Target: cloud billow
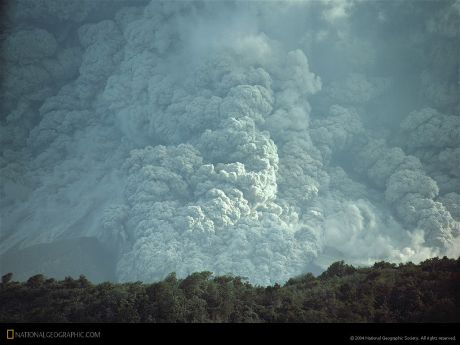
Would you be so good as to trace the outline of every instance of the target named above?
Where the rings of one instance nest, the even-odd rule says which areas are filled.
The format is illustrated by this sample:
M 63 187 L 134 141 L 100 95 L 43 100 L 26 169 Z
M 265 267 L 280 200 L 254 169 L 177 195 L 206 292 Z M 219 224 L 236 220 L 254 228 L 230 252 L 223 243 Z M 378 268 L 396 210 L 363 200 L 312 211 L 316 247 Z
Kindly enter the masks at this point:
M 426 55 L 410 68 L 401 61 L 386 63 L 406 54 L 401 39 L 416 50 L 436 45 L 454 55 L 447 47 L 458 42 L 459 31 L 445 23 L 460 19 L 458 1 L 438 3 L 432 17 L 425 12 L 432 9 L 418 6 L 416 33 L 399 22 L 415 3 L 393 4 L 345 1 L 267 3 L 263 2 L 116 2 L 109 12 L 96 12 L 97 2 L 85 2 L 77 12 L 54 0 L 44 0 L 40 12 L 30 1 L 19 1 L 7 16 L 8 34 L 2 43 L 2 57 L 8 73 L 2 82 L 1 159 L 0 163 L 2 235 L 0 252 L 72 238 L 94 237 L 116 253 L 116 280 L 156 281 L 175 271 L 180 277 L 203 269 L 219 274 L 236 274 L 262 285 L 285 281 L 315 266 L 324 267 L 337 258 L 363 265 L 374 260 L 417 261 L 433 255 L 458 256 L 460 230 L 458 205 L 460 192 L 458 171 L 460 115 L 455 81 L 443 77 L 456 68 L 455 59 Z M 384 48 L 376 46 L 373 38 L 395 25 L 401 25 L 401 38 Z M 373 25 L 367 34 L 355 34 L 372 19 Z M 407 77 L 397 71 L 406 67 Z

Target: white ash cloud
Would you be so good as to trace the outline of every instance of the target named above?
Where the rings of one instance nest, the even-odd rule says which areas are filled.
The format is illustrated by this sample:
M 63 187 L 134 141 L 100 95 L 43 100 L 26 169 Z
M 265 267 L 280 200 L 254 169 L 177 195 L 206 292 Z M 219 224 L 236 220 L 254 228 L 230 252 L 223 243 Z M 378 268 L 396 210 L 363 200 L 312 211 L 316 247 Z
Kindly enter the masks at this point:
M 7 73 L 2 80 L 0 191 L 1 233 L 0 252 L 63 239 L 94 236 L 117 253 L 117 279 L 155 281 L 174 271 L 180 276 L 202 270 L 241 275 L 258 284 L 276 283 L 339 259 L 366 265 L 374 260 L 417 261 L 433 255 L 458 256 L 459 228 L 460 160 L 458 86 L 449 74 L 458 66 L 452 44 L 458 48 L 459 34 L 452 22 L 458 21 L 458 0 L 419 6 L 415 3 L 379 3 L 355 1 L 292 2 L 118 2 L 105 14 L 96 2 L 88 1 L 76 10 L 73 2 L 42 1 L 40 7 L 29 1 L 20 1 L 9 9 L 7 33 L 2 42 L 1 60 Z M 418 52 L 434 46 L 446 53 L 421 57 L 413 66 L 407 65 L 407 46 Z M 400 27 L 400 38 L 380 48 L 378 37 L 391 34 L 394 26 Z

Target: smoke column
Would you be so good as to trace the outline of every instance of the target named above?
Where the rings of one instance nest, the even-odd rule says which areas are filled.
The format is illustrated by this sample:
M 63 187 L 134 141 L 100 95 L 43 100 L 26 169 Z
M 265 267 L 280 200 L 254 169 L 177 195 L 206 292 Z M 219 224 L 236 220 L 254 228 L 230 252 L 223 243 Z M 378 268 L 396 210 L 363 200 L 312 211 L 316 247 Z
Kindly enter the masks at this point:
M 15 269 L 19 276 L 39 272 L 57 275 L 80 270 L 95 280 L 102 279 L 92 268 L 103 262 L 105 271 L 114 269 L 108 279 L 120 281 L 156 281 L 175 271 L 180 278 L 198 270 L 238 275 L 265 286 L 310 271 L 319 272 L 337 259 L 362 266 L 382 259 L 394 262 L 419 261 L 435 255 L 458 257 L 460 248 L 460 1 L 357 1 L 349 0 L 297 1 L 99 1 L 19 0 L 4 5 L 1 42 L 0 141 L 0 272 Z

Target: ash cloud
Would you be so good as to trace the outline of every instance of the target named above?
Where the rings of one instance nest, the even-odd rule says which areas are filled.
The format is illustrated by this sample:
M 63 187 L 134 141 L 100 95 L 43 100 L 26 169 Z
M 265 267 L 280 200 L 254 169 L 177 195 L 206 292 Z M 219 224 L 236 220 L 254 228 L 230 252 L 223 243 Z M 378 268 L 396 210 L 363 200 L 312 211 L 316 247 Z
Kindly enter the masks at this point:
M 271 284 L 342 259 L 362 266 L 376 260 L 419 261 L 434 255 L 459 256 L 460 230 L 460 114 L 459 97 L 460 1 L 391 2 L 351 1 L 222 2 L 200 1 L 114 1 L 108 8 L 104 1 L 68 1 L 17 1 L 7 6 L 2 41 L 0 199 L 0 255 L 11 255 L 45 244 L 56 244 L 90 237 L 113 254 L 114 280 L 156 281 L 175 271 L 180 276 L 203 270 L 241 275 L 258 284 Z

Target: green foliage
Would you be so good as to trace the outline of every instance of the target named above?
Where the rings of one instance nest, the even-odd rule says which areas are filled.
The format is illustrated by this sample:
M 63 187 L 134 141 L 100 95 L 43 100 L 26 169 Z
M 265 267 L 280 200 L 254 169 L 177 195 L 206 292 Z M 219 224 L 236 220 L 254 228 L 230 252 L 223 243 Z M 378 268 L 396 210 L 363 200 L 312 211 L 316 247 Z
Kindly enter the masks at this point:
M 27 280 L 26 285 L 31 288 L 37 288 L 43 285 L 45 281 L 45 277 L 41 274 L 38 274 L 31 277 Z
M 460 279 L 460 259 L 456 260 L 445 258 L 431 258 L 417 265 L 410 263 L 397 265 L 385 262 L 375 263 L 373 267 L 357 268 L 346 264 L 342 261 L 334 263 L 317 278 L 310 273 L 290 279 L 283 286 L 277 285 L 265 287 L 252 286 L 242 277 L 225 276 L 213 277 L 212 272 L 197 272 L 179 280 L 173 272 L 162 281 L 150 285 L 139 282 L 118 284 L 108 282 L 95 285 L 82 276 L 77 279 L 68 277 L 61 281 L 46 278 L 42 275 L 35 275 L 23 283 L 12 281 L 12 274 L 3 275 L 0 292 L 0 322 L 460 322 L 460 296 L 458 290 Z
M 325 279 L 329 279 L 335 277 L 343 277 L 349 275 L 350 275 L 356 272 L 356 270 L 353 266 L 345 264 L 344 261 L 340 261 L 332 264 L 331 265 L 327 270 L 320 275 L 320 278 Z
M 8 284 L 11 280 L 13 276 L 13 274 L 12 273 L 8 273 L 4 275 L 3 275 L 1 279 L 2 286 L 3 285 L 4 285 Z

